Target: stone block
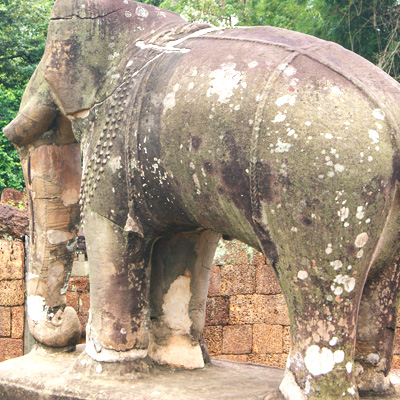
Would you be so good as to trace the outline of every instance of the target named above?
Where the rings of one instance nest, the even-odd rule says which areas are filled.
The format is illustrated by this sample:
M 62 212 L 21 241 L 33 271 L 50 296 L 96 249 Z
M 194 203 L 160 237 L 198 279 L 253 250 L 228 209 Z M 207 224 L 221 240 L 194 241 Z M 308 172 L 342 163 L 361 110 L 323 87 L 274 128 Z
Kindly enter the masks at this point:
M 89 292 L 90 290 L 90 282 L 89 277 L 71 277 L 69 281 L 69 283 L 68 290 L 74 292 Z
M 19 306 L 15 307 L 11 307 L 11 337 L 14 339 L 22 339 L 24 336 L 24 317 L 25 315 L 24 306 Z
M 213 297 L 207 299 L 206 306 L 206 318 L 205 322 L 207 326 L 212 325 L 227 325 L 229 320 L 229 298 L 219 297 Z
M 16 240 L 11 241 L 5 239 L 0 241 L 0 280 L 24 279 L 24 261 L 25 255 L 24 246 L 23 242 Z
M 90 293 L 83 293 L 79 295 L 79 313 L 88 313 L 90 309 Z
M 73 262 L 73 265 L 71 275 L 73 277 L 87 277 L 89 274 L 89 262 L 84 260 L 80 260 L 82 257 L 85 258 L 84 254 L 79 254 L 78 256 L 78 260 Z
M 289 354 L 252 354 L 248 355 L 248 362 L 270 366 L 272 367 L 285 368 L 288 355 Z
M 397 354 L 393 355 L 393 358 L 391 368 L 394 369 L 400 369 L 400 355 L 395 355 Z
M 213 265 L 210 272 L 210 279 L 209 284 L 208 295 L 209 297 L 220 296 L 221 294 L 221 285 L 220 268 L 219 266 Z
M 252 327 L 249 325 L 236 325 L 232 326 L 223 326 L 223 335 L 222 354 L 247 354 L 251 353 L 252 347 Z
M 277 279 L 273 270 L 269 265 L 264 264 L 262 265 L 258 265 L 256 271 L 256 292 L 259 294 L 280 294 L 281 290 Z
M 78 303 L 79 297 L 79 293 L 75 292 L 67 292 L 66 295 L 66 302 L 67 306 L 73 307 L 78 314 L 79 311 L 79 307 Z
M 263 295 L 256 294 L 252 295 L 242 295 L 232 296 L 230 299 L 229 320 L 229 324 L 234 325 L 241 323 L 245 324 L 266 323 L 272 325 L 290 325 L 289 317 L 287 307 L 283 295 Z
M 239 355 L 233 354 L 225 354 L 221 355 L 213 356 L 213 358 L 224 360 L 228 360 L 236 362 L 247 363 L 248 361 L 248 355 L 244 354 Z
M 81 338 L 86 338 L 86 328 L 88 321 L 89 317 L 89 313 L 79 313 L 78 316 L 78 318 L 81 324 Z
M 0 362 L 13 358 L 22 356 L 23 354 L 23 341 L 24 340 L 20 339 L 0 338 Z
M 212 356 L 221 354 L 222 350 L 223 328 L 222 326 L 206 326 L 204 329 L 203 333 L 205 341 L 206 341 L 209 352 Z
M 5 204 L 7 204 L 13 206 L 18 206 L 19 202 L 24 202 L 24 193 L 14 189 L 6 188 L 2 191 L 0 202 L 0 203 Z
M 256 283 L 256 277 L 255 268 L 251 265 L 225 265 L 221 267 L 221 295 L 226 296 L 230 296 L 240 294 L 251 294 L 255 293 Z
M 396 329 L 395 334 L 394 343 L 393 354 L 400 355 L 400 329 Z
M 6 204 L 0 204 L 0 232 L 4 232 L 14 237 L 20 238 L 24 236 L 28 228 L 29 223 L 28 214 L 28 210 L 20 210 L 16 208 Z
M 0 306 L 12 306 L 23 305 L 25 298 L 24 299 L 25 287 L 24 280 L 15 280 L 13 281 L 0 281 Z
M 234 265 L 249 264 L 253 264 L 253 260 L 255 255 L 259 256 L 259 253 L 253 248 L 243 243 L 236 240 L 228 241 L 224 240 L 220 240 L 215 253 L 213 265 L 225 265 L 230 264 Z
M 3 337 L 9 337 L 11 334 L 11 309 L 8 307 L 1 307 L 0 310 L 0 336 Z
M 290 326 L 284 326 L 283 329 L 283 353 L 289 353 L 290 351 L 291 345 L 290 330 Z
M 259 354 L 274 353 L 282 353 L 283 349 L 283 327 L 280 325 L 254 324 L 253 327 L 253 353 Z

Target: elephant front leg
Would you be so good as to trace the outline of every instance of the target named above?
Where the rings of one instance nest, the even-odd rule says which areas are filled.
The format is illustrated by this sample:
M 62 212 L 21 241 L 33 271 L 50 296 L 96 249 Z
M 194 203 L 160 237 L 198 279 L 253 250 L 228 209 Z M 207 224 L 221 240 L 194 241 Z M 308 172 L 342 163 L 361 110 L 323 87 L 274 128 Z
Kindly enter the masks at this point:
M 211 231 L 202 230 L 194 232 L 177 234 L 171 237 L 159 239 L 154 246 L 152 258 L 151 297 L 151 316 L 152 324 L 149 354 L 152 359 L 161 364 L 167 364 L 191 369 L 204 367 L 204 359 L 201 347 L 202 334 L 205 320 L 205 308 L 207 296 L 210 270 L 220 235 Z
M 87 334 L 86 353 L 95 360 L 102 362 L 128 361 L 139 360 L 146 357 L 149 340 L 148 334 L 149 318 L 148 312 L 149 272 L 149 262 L 152 240 L 139 238 L 131 233 L 126 232 L 119 226 L 108 219 L 86 208 L 85 213 L 85 224 L 84 228 L 90 269 L 91 287 L 90 299 L 91 303 L 89 322 L 87 328 Z
M 36 147 L 31 147 L 26 157 L 21 157 L 29 197 L 30 225 L 31 233 L 30 240 L 31 244 L 29 265 L 27 281 L 27 307 L 29 327 L 32 335 L 38 342 L 51 347 L 64 347 L 76 344 L 80 337 L 81 329 L 79 320 L 74 309 L 66 306 L 66 292 L 75 252 L 76 238 L 79 220 L 79 196 L 81 169 L 80 162 L 80 152 L 78 144 L 56 145 L 44 145 Z

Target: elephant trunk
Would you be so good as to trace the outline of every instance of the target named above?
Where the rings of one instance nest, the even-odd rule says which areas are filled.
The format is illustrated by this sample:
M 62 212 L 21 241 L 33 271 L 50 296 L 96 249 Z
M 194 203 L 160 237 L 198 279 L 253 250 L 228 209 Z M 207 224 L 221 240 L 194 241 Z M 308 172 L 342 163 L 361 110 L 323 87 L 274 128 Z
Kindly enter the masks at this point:
M 5 127 L 3 131 L 5 135 L 11 142 L 19 147 L 32 143 L 35 139 L 48 130 L 48 129 L 53 122 L 58 113 L 56 109 L 53 107 L 36 102 L 30 101 L 12 122 Z

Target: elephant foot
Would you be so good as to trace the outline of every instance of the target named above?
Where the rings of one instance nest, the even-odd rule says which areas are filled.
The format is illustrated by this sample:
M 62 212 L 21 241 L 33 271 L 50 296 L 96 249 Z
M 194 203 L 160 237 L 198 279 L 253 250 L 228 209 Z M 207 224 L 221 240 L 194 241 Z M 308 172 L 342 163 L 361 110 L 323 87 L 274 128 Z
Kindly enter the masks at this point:
M 152 340 L 149 347 L 149 355 L 153 360 L 159 364 L 167 364 L 171 366 L 188 369 L 195 369 L 204 368 L 205 365 L 202 351 L 200 345 L 188 336 L 173 335 L 168 338 L 165 343 L 159 344 Z
M 280 391 L 281 390 L 276 390 L 270 393 L 266 396 L 265 396 L 263 400 L 285 400 L 285 399 Z
M 359 390 L 360 394 L 372 393 L 376 393 L 381 395 L 386 393 L 390 393 L 394 389 L 391 383 L 389 376 L 385 375 L 384 371 L 382 371 L 379 364 L 375 367 L 364 367 L 360 364 L 358 362 L 355 369 L 357 386 Z
M 109 363 L 129 361 L 144 360 L 147 356 L 147 349 L 133 349 L 122 351 L 115 350 L 111 348 L 105 348 L 103 344 L 95 339 L 89 334 L 87 334 L 86 345 L 85 351 L 88 356 L 92 359 L 98 362 L 104 362 Z M 87 332 L 92 331 L 88 325 Z
M 278 400 L 282 399 L 291 400 L 307 400 L 307 396 L 297 383 L 294 374 L 290 370 L 286 369 L 285 372 L 284 378 L 281 383 L 279 388 L 279 392 L 281 397 L 265 397 L 269 400 L 274 400 L 274 399 Z
M 112 362 L 102 362 L 95 360 L 85 352 L 83 352 L 70 367 L 67 373 L 81 374 L 88 377 L 92 377 L 98 375 L 111 378 L 114 380 L 123 379 L 125 375 L 129 374 L 130 378 L 140 379 L 146 377 L 151 371 L 154 364 L 152 360 L 148 357 L 143 358 Z
M 28 302 L 29 326 L 32 336 L 40 343 L 51 348 L 66 348 L 70 346 L 75 346 L 79 341 L 81 334 L 81 326 L 75 310 L 71 307 L 67 307 L 63 310 L 59 309 L 54 316 L 50 317 L 48 316 L 46 311 L 41 310 L 39 316 L 32 311 L 32 307 L 29 307 L 29 297 Z

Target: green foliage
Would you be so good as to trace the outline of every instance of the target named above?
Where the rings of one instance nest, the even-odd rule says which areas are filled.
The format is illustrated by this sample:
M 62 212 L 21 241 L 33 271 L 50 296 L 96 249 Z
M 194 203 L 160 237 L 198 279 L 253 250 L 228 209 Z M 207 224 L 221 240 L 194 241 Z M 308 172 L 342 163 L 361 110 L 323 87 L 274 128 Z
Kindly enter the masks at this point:
M 24 88 L 42 56 L 44 49 L 50 13 L 54 0 L 2 0 L 0 4 L 0 131 L 17 115 Z M 22 190 L 24 186 L 23 177 L 17 152 L 7 138 L 0 133 L 0 192 L 7 187 Z

